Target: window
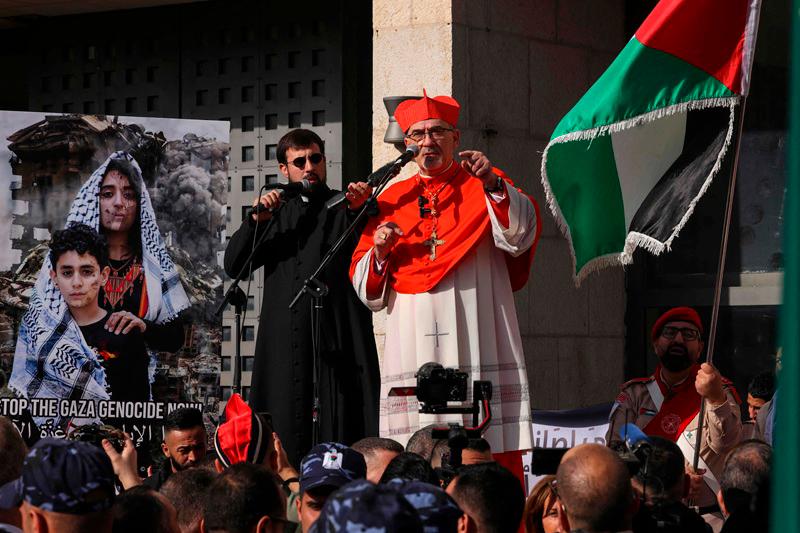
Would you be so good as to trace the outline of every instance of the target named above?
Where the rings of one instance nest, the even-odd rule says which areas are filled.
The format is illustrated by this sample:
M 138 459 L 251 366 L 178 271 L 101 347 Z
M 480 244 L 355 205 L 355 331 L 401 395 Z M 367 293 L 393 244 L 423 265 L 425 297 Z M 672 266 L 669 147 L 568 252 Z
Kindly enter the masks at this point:
M 223 401 L 227 401 L 231 398 L 232 392 L 232 388 L 230 387 L 224 386 L 226 387 L 221 387 L 222 389 L 222 399 Z
M 220 58 L 218 61 L 218 74 L 223 75 L 228 74 L 230 69 L 230 58 Z
M 147 111 L 150 112 L 158 111 L 159 103 L 159 96 L 155 95 L 147 96 Z
M 242 156 L 242 162 L 254 161 L 254 146 L 243 146 L 241 150 Z
M 207 104 L 208 96 L 208 90 L 200 90 L 196 91 L 196 105 L 198 106 L 202 106 Z
M 227 372 L 232 371 L 232 357 L 222 357 L 221 360 L 221 369 L 223 372 Z
M 113 83 L 113 72 L 111 71 L 104 71 L 103 76 L 103 82 L 105 87 L 110 87 Z
M 254 183 L 255 185 L 254 175 L 242 176 L 242 192 L 254 191 Z
M 104 112 L 106 115 L 110 115 L 115 114 L 115 99 L 106 99 L 104 102 Z
M 274 68 L 275 66 L 276 54 L 266 54 L 264 58 L 264 66 L 265 70 L 270 70 Z
M 247 301 L 247 305 L 246 310 L 251 311 L 255 310 L 255 296 L 249 295 Z M 249 207 L 247 206 L 242 206 L 245 207 Z
M 295 68 L 298 66 L 300 59 L 300 51 L 290 51 L 288 54 L 287 64 L 289 68 Z
M 250 132 L 254 131 L 254 116 L 243 116 L 241 119 L 241 128 L 242 132 Z
M 151 67 L 147 67 L 146 74 L 146 82 L 151 83 L 155 82 L 158 69 L 158 67 L 154 66 L 149 66 Z
M 244 73 L 252 72 L 255 59 L 253 56 L 246 56 L 241 58 L 241 72 Z
M 311 64 L 315 67 L 324 65 L 325 59 L 325 49 L 313 49 L 312 52 L 312 59 Z
M 64 75 L 62 78 L 62 89 L 65 90 L 70 90 L 72 87 L 73 83 L 72 78 L 74 78 L 70 75 Z
M 125 83 L 130 85 L 135 83 L 135 69 L 131 68 L 125 70 Z
M 264 98 L 268 101 L 277 99 L 277 84 L 266 84 L 264 90 Z
M 265 175 L 266 184 L 267 183 L 272 184 L 278 183 L 278 178 L 277 174 L 269 174 Z
M 229 104 L 230 100 L 231 88 L 219 88 L 218 91 L 218 104 Z
M 250 392 L 250 387 L 243 386 L 241 390 L 241 394 L 242 398 L 244 401 L 248 401 Z
M 255 92 L 254 90 L 254 86 L 244 86 L 241 90 L 241 103 L 249 103 L 253 101 Z
M 288 124 L 290 128 L 296 128 L 300 127 L 301 123 L 301 112 L 293 112 L 288 114 Z
M 300 94 L 301 86 L 300 82 L 290 82 L 288 85 L 288 97 L 291 99 L 295 98 L 299 98 Z
M 312 80 L 312 96 L 317 97 L 325 97 L 325 80 Z
M 84 73 L 83 76 L 83 88 L 86 89 L 90 88 L 94 85 L 95 73 L 90 72 L 88 73 Z
M 206 60 L 201 60 L 196 63 L 196 69 L 195 67 L 196 75 L 196 76 L 200 77 L 206 75 L 207 73 L 208 65 L 208 61 Z
M 132 113 L 136 112 L 137 104 L 137 98 L 135 97 L 129 97 L 125 99 L 125 112 L 128 113 Z
M 83 113 L 86 114 L 91 114 L 95 113 L 95 102 L 91 101 L 87 101 L 83 102 Z
M 225 342 L 231 341 L 231 330 L 232 330 L 231 326 L 223 326 L 222 331 L 222 341 Z
M 228 206 L 226 208 L 226 222 L 229 223 L 231 222 L 231 208 L 232 207 Z
M 246 219 L 251 208 L 251 206 L 246 205 L 242 205 L 244 206 L 241 206 L 241 220 L 244 222 Z M 249 304 L 248 302 L 248 309 L 250 309 Z
M 312 111 L 312 126 L 321 126 L 325 125 L 325 111 L 323 110 Z
M 242 326 L 242 341 L 251 342 L 255 340 L 255 326 Z
M 90 45 L 85 48 L 85 56 L 87 60 L 92 61 L 96 59 L 96 47 L 92 45 Z
M 230 176 L 228 176 L 227 179 L 227 192 L 231 192 L 232 180 Z
M 277 160 L 276 151 L 277 146 L 275 145 L 266 145 L 265 148 L 265 158 L 268 160 Z
M 253 372 L 254 361 L 254 357 L 250 356 L 243 356 L 241 360 L 242 360 L 242 371 L 249 372 Z M 244 389 L 249 391 L 249 387 L 245 387 Z
M 269 130 L 273 130 L 277 129 L 277 114 L 266 114 L 264 122 L 264 129 Z

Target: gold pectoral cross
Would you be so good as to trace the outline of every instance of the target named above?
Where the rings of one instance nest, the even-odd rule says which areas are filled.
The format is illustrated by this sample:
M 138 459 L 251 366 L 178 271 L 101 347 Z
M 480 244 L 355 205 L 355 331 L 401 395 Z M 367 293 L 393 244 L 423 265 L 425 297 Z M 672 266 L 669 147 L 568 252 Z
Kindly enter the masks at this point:
M 424 245 L 430 247 L 431 252 L 429 257 L 431 261 L 436 259 L 436 250 L 437 246 L 444 244 L 446 240 L 438 239 L 436 229 L 434 229 L 431 234 L 430 238 L 423 242 Z

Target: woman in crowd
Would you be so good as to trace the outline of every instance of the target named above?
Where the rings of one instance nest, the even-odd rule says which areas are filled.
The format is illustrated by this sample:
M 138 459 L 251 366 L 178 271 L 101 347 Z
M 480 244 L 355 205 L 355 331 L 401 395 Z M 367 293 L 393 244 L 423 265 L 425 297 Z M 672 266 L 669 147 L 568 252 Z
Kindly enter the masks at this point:
M 556 505 L 557 498 L 553 486 L 556 476 L 552 475 L 547 475 L 542 478 L 533 489 L 526 502 L 523 517 L 526 533 L 560 533 L 560 527 L 558 513 Z

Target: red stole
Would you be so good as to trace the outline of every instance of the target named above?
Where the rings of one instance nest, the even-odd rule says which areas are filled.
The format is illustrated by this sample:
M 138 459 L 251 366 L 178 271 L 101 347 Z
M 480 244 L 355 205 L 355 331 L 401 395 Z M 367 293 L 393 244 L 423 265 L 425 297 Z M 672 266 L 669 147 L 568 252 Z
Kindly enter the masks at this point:
M 644 433 L 651 436 L 659 436 L 675 442 L 698 413 L 700 408 L 701 397 L 695 387 L 695 379 L 701 365 L 694 365 L 688 377 L 680 384 L 670 389 L 661 377 L 661 365 L 657 365 L 654 375 L 655 380 L 664 396 L 663 403 L 655 416 L 643 429 Z
M 379 224 L 390 221 L 395 222 L 404 232 L 393 249 L 387 264 L 388 285 L 398 293 L 414 294 L 427 292 L 437 285 L 492 230 L 486 203 L 486 195 L 481 180 L 470 175 L 456 162 L 451 169 L 427 181 L 429 190 L 442 190 L 438 195 L 438 218 L 436 225 L 438 238 L 445 242 L 436 248 L 436 259 L 429 260 L 430 247 L 424 243 L 431 235 L 433 224 L 430 214 L 421 217 L 417 199 L 423 192 L 418 174 L 388 187 L 378 198 L 379 215 L 368 221 L 353 255 L 350 270 L 351 279 L 359 261 L 373 246 L 373 234 Z M 536 243 L 530 249 L 516 258 L 506 255 L 512 289 L 517 290 L 527 283 Z M 502 171 L 493 167 L 495 173 L 506 181 L 506 187 L 514 185 Z M 537 209 L 537 240 L 541 227 Z

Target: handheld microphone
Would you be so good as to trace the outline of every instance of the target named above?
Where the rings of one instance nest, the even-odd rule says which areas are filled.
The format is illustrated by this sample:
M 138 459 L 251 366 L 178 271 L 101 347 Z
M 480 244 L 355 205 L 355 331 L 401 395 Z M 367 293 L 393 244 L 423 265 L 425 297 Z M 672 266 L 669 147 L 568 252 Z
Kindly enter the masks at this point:
M 419 147 L 415 144 L 410 144 L 402 154 L 397 159 L 386 164 L 370 174 L 365 181 L 371 187 L 375 188 L 386 174 L 394 169 L 396 173 L 419 153 Z M 326 208 L 331 209 L 337 206 L 346 200 L 345 195 L 347 191 L 343 191 L 334 196 L 326 202 Z
M 293 197 L 311 190 L 312 186 L 308 179 L 303 179 L 299 182 L 279 183 L 266 184 L 261 190 L 280 190 L 281 198 L 283 199 Z M 271 212 L 275 208 L 268 208 L 259 202 L 257 205 L 249 210 L 248 215 L 256 215 L 267 211 Z

